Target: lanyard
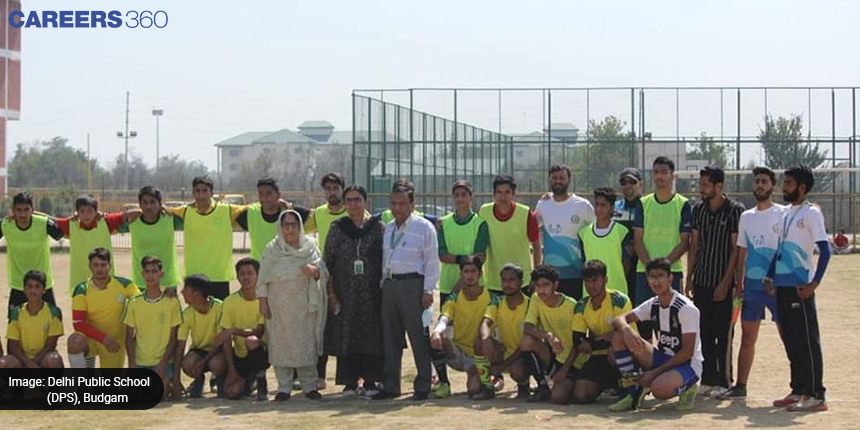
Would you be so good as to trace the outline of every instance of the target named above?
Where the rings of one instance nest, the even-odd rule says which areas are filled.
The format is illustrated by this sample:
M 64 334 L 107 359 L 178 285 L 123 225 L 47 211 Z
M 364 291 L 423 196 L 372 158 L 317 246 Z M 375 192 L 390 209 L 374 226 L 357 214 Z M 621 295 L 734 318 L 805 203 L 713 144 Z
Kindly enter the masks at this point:
M 357 242 L 356 249 L 356 260 L 360 260 L 361 259 L 360 248 L 362 239 L 360 237 Z

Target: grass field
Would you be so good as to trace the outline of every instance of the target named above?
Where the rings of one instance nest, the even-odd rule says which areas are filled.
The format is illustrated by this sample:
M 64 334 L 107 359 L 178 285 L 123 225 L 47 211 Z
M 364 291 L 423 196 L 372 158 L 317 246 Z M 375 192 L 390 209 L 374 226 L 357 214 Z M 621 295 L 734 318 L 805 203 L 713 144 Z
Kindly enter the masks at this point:
M 77 411 L 27 412 L 1 411 L 0 416 L 6 428 L 183 428 L 281 427 L 286 428 L 352 428 L 378 426 L 388 429 L 432 427 L 441 428 L 556 428 L 560 427 L 605 428 L 648 425 L 652 428 L 700 428 L 718 426 L 722 428 L 760 427 L 815 426 L 822 429 L 860 428 L 860 394 L 851 390 L 860 386 L 860 373 L 856 369 L 860 336 L 860 315 L 856 281 L 860 276 L 860 255 L 837 255 L 832 258 L 830 267 L 818 294 L 818 306 L 825 362 L 824 378 L 830 411 L 816 414 L 790 413 L 772 408 L 770 402 L 788 393 L 788 363 L 774 325 L 769 321 L 763 322 L 755 361 L 749 383 L 749 398 L 745 401 L 732 403 L 699 398 L 694 412 L 683 414 L 674 411 L 674 402 L 662 403 L 650 398 L 645 403 L 645 410 L 633 413 L 611 414 L 605 411 L 610 399 L 601 399 L 597 404 L 585 406 L 536 405 L 513 400 L 515 386 L 508 378 L 506 390 L 495 401 L 471 402 L 465 395 L 465 379 L 463 374 L 451 371 L 452 387 L 457 394 L 447 399 L 413 403 L 407 396 L 415 373 L 410 354 L 404 354 L 403 400 L 377 402 L 358 398 L 341 399 L 340 388 L 334 386 L 334 358 L 329 363 L 327 388 L 322 401 L 313 402 L 296 395 L 290 401 L 278 404 L 248 400 L 232 401 L 213 398 L 208 392 L 205 399 L 162 404 L 149 411 Z M 68 254 L 53 254 L 52 259 L 57 286 L 55 294 L 66 318 L 64 322 L 67 335 L 72 332 L 70 299 L 67 286 L 68 272 Z M 130 253 L 118 252 L 116 260 L 118 274 L 130 274 Z M 0 262 L 2 301 L 5 307 L 9 288 L 5 282 L 5 257 Z M 735 337 L 735 355 L 740 341 L 740 329 L 738 325 Z M 269 373 L 270 389 L 277 387 L 271 369 Z M 65 357 L 65 337 L 60 342 L 61 354 Z M 6 328 L 4 324 L 0 331 L 5 344 Z

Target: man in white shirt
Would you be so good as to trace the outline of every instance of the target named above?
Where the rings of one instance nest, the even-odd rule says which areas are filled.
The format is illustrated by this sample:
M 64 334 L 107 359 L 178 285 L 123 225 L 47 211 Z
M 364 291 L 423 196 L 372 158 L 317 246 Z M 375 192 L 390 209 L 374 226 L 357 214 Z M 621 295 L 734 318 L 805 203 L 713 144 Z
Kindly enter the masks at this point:
M 609 408 L 615 412 L 640 409 L 642 400 L 649 391 L 657 398 L 665 400 L 679 395 L 679 401 L 676 408 L 681 411 L 692 410 L 697 392 L 697 383 L 701 377 L 703 358 L 699 332 L 699 311 L 690 299 L 672 289 L 671 261 L 662 257 L 649 261 L 645 268 L 648 284 L 655 295 L 624 316 L 613 319 L 612 323 L 616 331 L 612 341 L 612 348 L 614 361 L 620 372 L 630 378 L 636 375 L 637 382 L 628 388 L 628 394 Z M 637 330 L 631 327 L 630 322 L 652 321 L 657 329 L 657 346 L 642 338 Z
M 433 296 L 440 273 L 437 237 L 434 225 L 422 217 L 414 215 L 414 187 L 409 180 L 398 180 L 391 193 L 390 207 L 394 220 L 386 225 L 383 240 L 383 272 L 381 317 L 383 326 L 384 354 L 383 389 L 373 399 L 388 399 L 400 396 L 401 362 L 404 343 L 404 334 L 408 335 L 417 371 L 412 400 L 426 400 L 430 391 L 431 365 L 431 354 L 428 334 L 422 319 L 423 312 L 433 304 Z
M 577 300 L 583 297 L 582 276 L 583 256 L 579 230 L 594 221 L 594 210 L 591 202 L 568 191 L 571 185 L 571 170 L 565 165 L 555 165 L 549 169 L 549 183 L 552 193 L 552 198 L 539 201 L 535 210 L 540 226 L 543 249 L 543 263 L 556 269 L 560 276 L 558 291 Z
M 790 411 L 825 411 L 829 408 L 825 402 L 823 380 L 823 363 L 815 300 L 815 292 L 823 277 L 830 259 L 830 249 L 823 216 L 819 207 L 808 202 L 806 198 L 815 183 L 811 168 L 803 165 L 796 165 L 784 171 L 783 193 L 785 201 L 792 205 L 784 212 L 780 225 L 780 241 L 774 257 L 771 261 L 767 274 L 762 281 L 769 294 L 776 295 L 777 307 L 785 347 L 790 363 L 792 393 L 772 403 L 776 407 L 785 407 Z M 817 265 L 813 271 L 812 257 L 816 246 L 819 252 Z
M 780 222 L 786 207 L 773 202 L 771 198 L 775 183 L 775 173 L 767 167 L 756 167 L 753 171 L 753 194 L 756 200 L 756 206 L 742 213 L 739 221 L 737 241 L 738 253 L 738 266 L 736 272 L 742 275 L 735 291 L 735 297 L 742 297 L 741 323 L 742 335 L 738 361 L 737 383 L 729 391 L 717 396 L 719 399 L 744 398 L 747 394 L 747 383 L 754 358 L 756 344 L 761 322 L 765 317 L 765 309 L 769 310 L 772 320 L 779 325 L 775 298 L 766 293 L 762 281 L 778 246 Z

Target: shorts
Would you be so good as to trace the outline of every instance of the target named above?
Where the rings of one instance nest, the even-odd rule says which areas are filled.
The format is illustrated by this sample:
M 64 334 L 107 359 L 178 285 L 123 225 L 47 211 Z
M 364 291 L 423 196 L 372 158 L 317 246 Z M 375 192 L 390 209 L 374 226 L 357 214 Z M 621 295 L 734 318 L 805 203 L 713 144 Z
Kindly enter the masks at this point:
M 583 297 L 583 281 L 580 277 L 579 279 L 559 279 L 558 291 L 578 301 Z
M 200 348 L 194 348 L 189 350 L 187 354 L 193 354 L 197 356 L 200 360 L 204 359 L 209 353 L 210 352 Z M 204 372 L 207 372 L 211 370 L 208 365 L 208 362 L 204 364 Z
M 633 295 L 634 301 L 634 308 L 642 303 L 643 303 L 654 296 L 653 292 L 647 282 L 647 278 L 645 272 L 637 272 L 636 277 L 636 289 Z M 681 292 L 680 288 L 683 275 L 683 272 L 672 272 L 673 279 L 672 284 L 672 289 L 676 291 Z
M 223 301 L 230 293 L 230 281 L 216 282 L 212 281 L 209 295 Z
M 86 337 L 88 345 L 88 351 L 87 358 L 98 357 L 100 368 L 124 368 L 125 366 L 126 352 L 124 342 L 119 342 L 121 346 L 120 350 L 114 353 L 110 352 L 105 345 L 91 338 Z
M 165 377 L 169 379 L 173 378 L 174 374 L 174 367 L 173 363 L 169 363 L 166 368 Z M 138 365 L 137 368 L 142 368 L 149 369 L 155 371 L 157 367 L 158 366 L 150 366 Z
M 462 371 L 466 371 L 471 367 L 475 366 L 475 362 L 474 358 L 465 353 L 460 347 L 453 343 L 453 352 L 454 356 L 451 358 L 446 358 L 446 362 L 448 366 L 455 370 Z
M 681 375 L 683 382 L 681 386 L 676 389 L 674 395 L 676 396 L 696 384 L 700 378 L 699 376 L 692 367 L 689 361 L 685 363 L 674 367 L 669 371 L 676 371 Z M 652 355 L 652 369 L 656 368 L 672 359 L 673 357 L 654 347 Z
M 554 377 L 557 372 L 562 368 L 563 364 L 555 359 L 555 357 L 553 356 L 550 368 L 549 375 L 550 378 Z M 566 373 L 566 378 L 572 381 L 575 381 L 577 377 L 578 371 L 572 364 Z
M 247 355 L 241 358 L 234 355 L 233 360 L 237 372 L 242 378 L 247 380 L 250 377 L 261 371 L 266 370 L 269 366 L 267 345 L 263 345 L 253 350 L 249 350 Z
M 770 311 L 772 321 L 778 323 L 778 317 L 776 305 L 776 298 L 767 294 L 765 291 L 753 291 L 745 290 L 744 292 L 741 315 L 742 321 L 760 321 L 765 319 L 765 307 Z
M 9 296 L 8 303 L 8 307 L 9 311 L 8 315 L 11 315 L 11 311 L 15 308 L 21 306 L 27 302 L 27 298 L 22 290 L 12 289 Z M 51 304 L 56 306 L 55 297 L 54 298 L 53 288 L 48 288 L 43 295 L 43 301 Z
M 609 362 L 608 355 L 603 354 L 601 355 L 591 355 L 578 372 L 578 379 L 587 380 L 598 384 L 601 391 L 611 387 L 616 387 L 620 376 L 618 369 Z

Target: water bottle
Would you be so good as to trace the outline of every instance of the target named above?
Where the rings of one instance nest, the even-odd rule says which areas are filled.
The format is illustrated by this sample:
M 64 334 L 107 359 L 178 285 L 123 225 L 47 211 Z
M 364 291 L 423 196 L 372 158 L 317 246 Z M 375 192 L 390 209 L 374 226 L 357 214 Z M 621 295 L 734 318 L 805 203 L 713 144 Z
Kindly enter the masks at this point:
M 422 320 L 424 328 L 429 328 L 431 324 L 433 317 L 433 306 L 426 308 L 425 309 L 422 314 Z

